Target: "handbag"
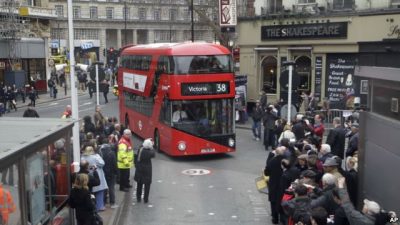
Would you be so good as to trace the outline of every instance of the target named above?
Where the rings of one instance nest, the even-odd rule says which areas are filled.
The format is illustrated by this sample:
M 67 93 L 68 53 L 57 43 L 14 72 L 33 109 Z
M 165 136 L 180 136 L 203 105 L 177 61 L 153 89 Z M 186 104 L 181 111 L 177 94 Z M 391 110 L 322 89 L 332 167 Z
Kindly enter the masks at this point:
M 263 173 L 262 175 L 256 178 L 255 181 L 257 190 L 262 193 L 267 194 L 268 194 L 268 186 L 269 176 L 265 176 Z

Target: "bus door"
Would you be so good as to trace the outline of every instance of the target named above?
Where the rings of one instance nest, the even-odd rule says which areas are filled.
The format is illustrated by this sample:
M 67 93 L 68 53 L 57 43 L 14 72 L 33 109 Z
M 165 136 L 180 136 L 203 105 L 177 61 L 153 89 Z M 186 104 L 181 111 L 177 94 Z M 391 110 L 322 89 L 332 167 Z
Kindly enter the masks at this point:
M 161 104 L 160 114 L 159 118 L 160 126 L 158 126 L 158 134 L 160 138 L 162 141 L 161 145 L 161 149 L 169 149 L 168 145 L 167 147 L 166 145 L 171 142 L 172 134 L 171 136 L 172 116 L 172 112 L 171 101 L 165 96 Z

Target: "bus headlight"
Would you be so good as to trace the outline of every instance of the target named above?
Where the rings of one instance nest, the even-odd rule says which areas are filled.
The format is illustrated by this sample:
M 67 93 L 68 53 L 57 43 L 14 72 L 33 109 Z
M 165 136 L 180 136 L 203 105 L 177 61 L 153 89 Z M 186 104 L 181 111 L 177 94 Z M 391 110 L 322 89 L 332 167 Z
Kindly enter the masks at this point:
M 186 143 L 184 141 L 180 141 L 178 144 L 178 150 L 183 151 L 187 150 L 186 149 Z
M 235 140 L 233 138 L 229 138 L 228 143 L 228 144 L 230 147 L 234 147 L 235 145 Z

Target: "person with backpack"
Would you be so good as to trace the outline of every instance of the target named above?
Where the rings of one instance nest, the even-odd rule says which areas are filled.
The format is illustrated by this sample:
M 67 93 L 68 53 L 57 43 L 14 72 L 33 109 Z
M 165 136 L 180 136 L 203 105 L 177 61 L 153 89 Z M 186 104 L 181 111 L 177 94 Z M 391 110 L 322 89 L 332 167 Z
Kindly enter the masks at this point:
M 29 98 L 31 102 L 30 101 L 29 105 L 35 107 L 35 103 L 36 99 L 37 96 L 36 91 L 34 87 L 31 87 L 31 90 L 29 94 Z
M 263 117 L 264 112 L 261 105 L 259 100 L 256 101 L 256 105 L 253 109 L 252 114 L 253 123 L 252 130 L 254 136 L 253 139 L 257 141 L 259 141 L 261 137 L 261 120 Z
M 311 200 L 308 196 L 308 189 L 305 185 L 301 184 L 296 184 L 294 188 L 294 198 L 290 200 L 282 202 L 282 207 L 285 213 L 288 217 L 288 225 L 293 225 L 300 221 L 301 222 L 305 224 L 309 224 L 311 221 Z

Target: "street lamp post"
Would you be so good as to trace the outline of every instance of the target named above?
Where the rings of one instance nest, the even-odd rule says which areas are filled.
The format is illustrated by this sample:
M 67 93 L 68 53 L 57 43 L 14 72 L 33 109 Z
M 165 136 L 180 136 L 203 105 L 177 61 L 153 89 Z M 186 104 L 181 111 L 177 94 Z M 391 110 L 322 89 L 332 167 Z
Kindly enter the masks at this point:
M 194 42 L 194 0 L 191 0 L 191 5 L 190 10 L 191 8 L 190 12 L 191 10 L 191 41 Z
M 75 67 L 74 44 L 73 20 L 73 13 L 72 0 L 67 0 L 68 16 L 68 24 L 69 50 L 70 64 L 71 96 L 71 100 L 72 116 L 74 124 L 73 131 L 73 155 L 74 167 L 76 173 L 77 171 L 80 160 L 80 151 L 79 128 L 78 101 L 77 90 L 77 86 L 75 76 Z
M 61 49 L 60 38 L 61 34 L 60 27 L 60 23 L 61 22 L 57 21 L 57 25 L 58 35 L 58 54 L 61 55 Z
M 127 39 L 127 15 L 128 17 L 127 12 L 127 3 L 128 2 L 124 1 L 124 24 L 125 22 L 124 26 L 125 24 L 124 31 L 124 45 L 127 45 L 128 44 Z

